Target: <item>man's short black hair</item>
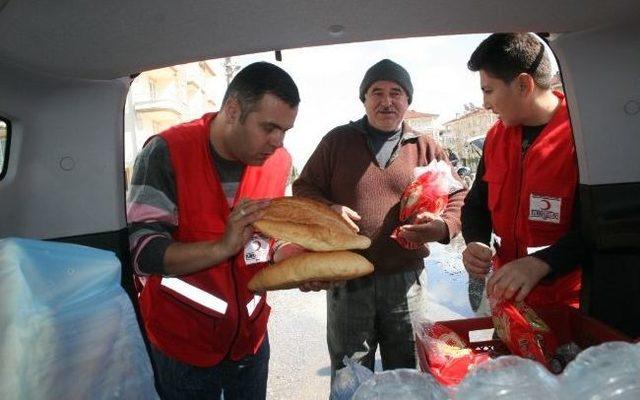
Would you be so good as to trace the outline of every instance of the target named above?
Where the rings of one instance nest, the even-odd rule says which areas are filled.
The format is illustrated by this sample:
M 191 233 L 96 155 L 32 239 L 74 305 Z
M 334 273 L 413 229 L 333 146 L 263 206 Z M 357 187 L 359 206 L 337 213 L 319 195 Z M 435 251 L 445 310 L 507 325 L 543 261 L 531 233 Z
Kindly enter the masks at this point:
M 551 71 L 550 62 L 543 44 L 531 33 L 495 33 L 486 38 L 475 50 L 468 62 L 468 67 L 472 72 L 482 70 L 506 83 L 511 83 L 520 73 L 526 73 L 532 76 L 537 86 L 546 89 L 550 88 L 551 82 Z
M 244 121 L 249 113 L 255 110 L 257 104 L 265 94 L 271 94 L 277 97 L 293 108 L 299 106 L 300 100 L 298 89 L 294 81 L 288 73 L 276 65 L 266 62 L 257 62 L 249 65 L 242 69 L 234 78 L 229 85 L 223 99 L 222 104 L 223 106 L 230 97 L 236 98 L 240 104 L 241 110 L 240 120 Z

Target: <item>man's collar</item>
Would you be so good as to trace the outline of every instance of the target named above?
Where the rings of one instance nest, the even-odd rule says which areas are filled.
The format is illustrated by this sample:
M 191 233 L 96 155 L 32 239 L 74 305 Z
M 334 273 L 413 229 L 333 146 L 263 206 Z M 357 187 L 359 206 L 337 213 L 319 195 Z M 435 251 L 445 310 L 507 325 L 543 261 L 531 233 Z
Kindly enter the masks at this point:
M 407 123 L 403 121 L 402 126 L 402 136 L 401 140 L 402 142 L 413 139 L 423 136 L 427 134 L 426 132 L 419 132 L 412 129 Z M 366 135 L 367 131 L 367 119 L 366 121 L 367 116 L 365 115 L 360 119 L 356 121 L 350 121 L 349 125 L 355 128 L 359 131 Z

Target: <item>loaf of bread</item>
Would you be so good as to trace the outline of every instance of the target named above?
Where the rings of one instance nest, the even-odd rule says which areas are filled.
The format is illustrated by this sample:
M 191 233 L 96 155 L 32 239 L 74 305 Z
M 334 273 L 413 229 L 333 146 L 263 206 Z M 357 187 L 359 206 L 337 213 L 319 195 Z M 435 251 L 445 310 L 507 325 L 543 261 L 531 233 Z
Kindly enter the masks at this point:
M 369 238 L 357 234 L 351 226 L 338 214 L 325 204 L 311 199 L 300 197 L 283 197 L 272 200 L 262 218 L 253 224 L 255 228 L 264 234 L 273 238 L 295 243 L 309 250 L 316 251 L 333 251 L 355 249 L 364 249 L 369 247 L 371 243 Z
M 287 259 L 259 271 L 248 283 L 248 288 L 253 291 L 278 290 L 295 288 L 306 282 L 315 281 L 341 281 L 360 277 L 371 273 L 374 269 L 373 265 L 363 257 L 358 254 L 348 251 L 338 251 L 334 252 L 309 252 L 300 254 Z

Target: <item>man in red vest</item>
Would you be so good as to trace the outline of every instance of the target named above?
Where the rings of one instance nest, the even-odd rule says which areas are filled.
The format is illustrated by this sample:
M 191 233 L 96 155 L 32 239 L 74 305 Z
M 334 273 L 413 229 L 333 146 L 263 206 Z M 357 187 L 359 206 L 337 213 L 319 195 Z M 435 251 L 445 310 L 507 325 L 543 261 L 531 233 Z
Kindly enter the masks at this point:
M 550 89 L 551 72 L 550 63 L 542 43 L 531 34 L 500 33 L 491 35 L 481 43 L 471 56 L 467 66 L 473 71 L 479 71 L 485 107 L 498 114 L 499 119 L 487 134 L 476 180 L 467 196 L 462 212 L 462 230 L 467 246 L 463 253 L 463 262 L 471 277 L 484 278 L 493 266 L 494 271 L 487 282 L 487 295 L 519 301 L 524 300 L 534 306 L 565 304 L 577 307 L 579 303 L 580 279 L 579 265 L 584 251 L 579 230 L 579 214 L 577 200 L 578 171 L 575 147 L 565 98 L 563 94 Z M 492 235 L 496 240 L 495 256 L 489 246 Z
M 136 160 L 128 200 L 128 214 L 133 262 L 138 282 L 140 310 L 150 345 L 159 393 L 163 399 L 236 399 L 265 399 L 269 354 L 267 325 L 270 309 L 266 302 L 266 294 L 255 294 L 247 289 L 247 283 L 256 272 L 265 267 L 271 255 L 271 241 L 253 232 L 251 224 L 260 218 L 271 197 L 283 196 L 291 168 L 291 157 L 283 147 L 284 133 L 293 126 L 300 99 L 296 85 L 286 72 L 272 64 L 262 62 L 248 65 L 230 82 L 219 112 L 206 114 L 199 119 L 172 127 L 149 140 Z

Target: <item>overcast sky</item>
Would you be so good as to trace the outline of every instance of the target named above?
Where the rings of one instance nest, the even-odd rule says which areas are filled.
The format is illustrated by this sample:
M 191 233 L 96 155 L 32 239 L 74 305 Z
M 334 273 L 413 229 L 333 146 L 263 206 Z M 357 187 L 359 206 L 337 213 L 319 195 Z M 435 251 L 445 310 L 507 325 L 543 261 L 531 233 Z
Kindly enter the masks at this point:
M 464 104 L 473 103 L 481 107 L 482 103 L 478 74 L 468 70 L 466 64 L 472 52 L 487 34 L 402 39 L 316 47 L 283 51 L 280 66 L 290 73 L 298 86 L 301 98 L 298 117 L 294 128 L 286 134 L 285 147 L 291 152 L 295 166 L 300 169 L 323 136 L 334 127 L 361 118 L 364 114 L 364 108 L 358 97 L 358 88 L 366 70 L 381 59 L 388 58 L 404 66 L 410 74 L 414 88 L 413 101 L 409 108 L 416 111 L 441 115 L 437 122 L 441 124 L 451 119 L 464 110 Z M 233 61 L 242 67 L 252 62 L 261 60 L 275 63 L 274 52 L 235 57 Z M 221 98 L 216 100 L 219 105 Z

